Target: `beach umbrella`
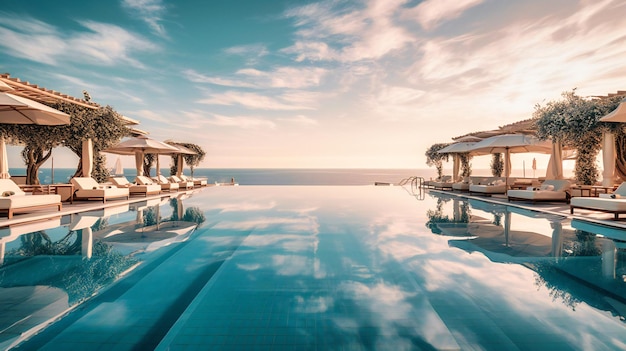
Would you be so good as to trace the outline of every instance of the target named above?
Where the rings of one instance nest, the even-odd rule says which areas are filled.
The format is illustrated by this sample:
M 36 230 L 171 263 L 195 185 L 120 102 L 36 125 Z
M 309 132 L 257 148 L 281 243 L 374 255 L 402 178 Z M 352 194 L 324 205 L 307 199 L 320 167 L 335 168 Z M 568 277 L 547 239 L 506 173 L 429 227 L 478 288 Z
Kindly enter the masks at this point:
M 537 168 L 537 165 L 536 158 L 533 158 L 532 163 L 533 175 L 533 179 L 535 176 L 535 172 Z
M 82 147 L 82 158 L 81 156 L 82 164 L 82 177 L 90 177 L 93 170 L 93 143 L 91 138 L 87 138 L 89 139 L 83 140 Z
M 104 152 L 127 155 L 133 154 L 135 155 L 137 174 L 139 176 L 143 175 L 143 159 L 145 154 L 157 154 L 157 176 L 159 173 L 159 165 L 158 154 L 168 154 L 179 151 L 178 149 L 168 144 L 142 135 L 140 136 L 127 139 L 108 149 L 104 150 Z
M 438 153 L 463 153 L 470 152 L 476 143 L 477 142 L 458 142 L 449 145 L 445 147 L 438 151 Z
M 617 108 L 608 114 L 600 118 L 599 121 L 604 122 L 626 122 L 626 98 L 624 98 L 620 103 Z
M 23 97 L 14 95 L 9 93 L 4 92 L 0 94 L 0 123 L 5 124 L 28 124 L 51 125 L 61 125 L 70 123 L 69 115 L 40 103 Z
M 469 152 L 476 143 L 477 142 L 458 142 L 449 145 L 445 147 L 438 151 L 438 153 L 445 153 L 452 154 L 453 158 L 453 173 L 452 177 L 453 181 L 457 181 L 459 177 L 460 162 L 459 158 L 457 154 L 460 153 L 465 153 Z
M 6 146 L 5 140 L 3 136 L 0 136 L 0 179 L 6 179 L 10 178 L 8 163 L 7 155 Z
M 611 186 L 614 184 L 615 164 L 616 158 L 615 141 L 615 137 L 613 133 L 609 132 L 604 132 L 603 135 L 602 153 L 603 157 L 603 169 L 602 176 L 603 174 L 602 186 Z
M 553 147 L 549 141 L 541 141 L 537 138 L 533 136 L 522 134 L 504 134 L 490 137 L 478 142 L 471 148 L 470 152 L 486 154 L 500 153 L 504 153 L 505 171 L 505 176 L 507 179 L 510 175 L 511 167 L 510 153 L 517 153 L 531 152 L 544 153 L 549 153 Z
M 9 91 L 15 90 L 14 89 L 5 83 L 1 81 L 0 82 L 0 92 L 4 92 Z
M 70 116 L 67 114 L 32 100 L 4 92 L 0 92 L 0 124 L 27 124 L 50 125 L 62 125 L 70 123 Z M 0 140 L 0 152 L 2 159 L 0 163 L 0 178 L 9 178 L 8 163 L 6 157 L 6 148 L 4 136 Z M 0 91 L 9 91 L 13 89 L 1 81 Z
M 121 157 L 120 159 L 119 155 L 115 163 L 114 172 L 115 175 L 123 175 L 123 169 L 121 161 Z
M 560 142 L 553 142 L 551 148 L 550 158 L 546 172 L 546 179 L 563 179 L 562 154 L 562 146 Z

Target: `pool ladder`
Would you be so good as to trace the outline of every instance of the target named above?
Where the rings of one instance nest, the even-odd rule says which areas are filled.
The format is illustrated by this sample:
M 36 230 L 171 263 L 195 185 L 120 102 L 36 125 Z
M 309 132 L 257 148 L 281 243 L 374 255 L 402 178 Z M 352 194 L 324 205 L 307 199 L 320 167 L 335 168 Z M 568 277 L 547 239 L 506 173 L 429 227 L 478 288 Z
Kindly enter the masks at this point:
M 425 186 L 425 182 L 423 177 L 413 176 L 408 178 L 402 179 L 398 184 L 401 186 L 410 185 L 410 191 L 408 190 L 410 194 L 421 200 L 425 199 L 424 198 Z

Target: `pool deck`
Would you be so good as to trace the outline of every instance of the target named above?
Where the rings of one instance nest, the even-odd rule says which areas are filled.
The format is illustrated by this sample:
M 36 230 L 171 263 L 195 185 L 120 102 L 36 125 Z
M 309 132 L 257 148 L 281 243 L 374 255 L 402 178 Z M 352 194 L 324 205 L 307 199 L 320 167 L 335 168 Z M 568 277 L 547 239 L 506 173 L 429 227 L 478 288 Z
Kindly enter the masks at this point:
M 211 187 L 201 187 L 187 190 L 183 190 L 175 192 L 162 192 L 159 194 L 145 196 L 141 195 L 131 195 L 129 199 L 114 199 L 104 202 L 97 200 L 74 200 L 73 203 L 67 202 L 63 202 L 61 211 L 53 211 L 49 209 L 33 210 L 32 212 L 15 214 L 10 220 L 5 216 L 0 217 L 0 228 L 10 226 L 22 224 L 35 221 L 40 221 L 83 212 L 100 210 L 152 199 L 173 198 L 186 194 L 190 194 L 195 191 L 205 191 Z

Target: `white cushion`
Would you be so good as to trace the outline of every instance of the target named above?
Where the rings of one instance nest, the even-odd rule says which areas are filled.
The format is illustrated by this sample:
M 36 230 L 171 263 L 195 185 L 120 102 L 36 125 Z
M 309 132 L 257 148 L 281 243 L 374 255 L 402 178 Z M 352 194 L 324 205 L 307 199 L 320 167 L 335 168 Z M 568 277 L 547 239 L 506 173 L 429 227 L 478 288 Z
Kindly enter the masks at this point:
M 542 184 L 540 188 L 540 190 L 546 190 L 551 191 L 555 189 L 554 185 L 550 184 Z

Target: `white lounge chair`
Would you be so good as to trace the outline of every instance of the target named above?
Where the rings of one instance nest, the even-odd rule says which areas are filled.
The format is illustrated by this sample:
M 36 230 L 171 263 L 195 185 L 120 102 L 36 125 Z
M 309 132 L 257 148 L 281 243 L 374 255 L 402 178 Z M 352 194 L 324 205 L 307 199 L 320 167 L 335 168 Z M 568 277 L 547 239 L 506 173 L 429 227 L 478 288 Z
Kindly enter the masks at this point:
M 187 177 L 186 175 L 182 174 L 181 173 L 180 179 L 183 181 L 187 182 L 192 181 L 194 184 L 194 186 L 198 186 L 202 187 L 203 186 L 207 186 L 208 182 L 207 179 L 201 178 L 195 178 Z
M 33 210 L 50 207 L 57 207 L 57 211 L 62 210 L 61 196 L 57 194 L 27 195 L 24 191 L 22 191 L 16 183 L 10 179 L 0 179 L 0 212 L 6 212 L 9 219 L 13 218 L 14 213 L 21 212 L 29 212 Z
M 614 220 L 619 219 L 619 214 L 626 213 L 626 182 L 624 182 L 611 194 L 602 194 L 598 197 L 572 197 L 570 204 L 570 213 L 574 215 L 574 209 L 576 208 L 592 210 L 610 213 L 614 213 Z
M 571 185 L 568 180 L 546 180 L 539 188 L 529 187 L 524 190 L 514 189 L 516 190 L 508 190 L 507 193 L 508 201 L 515 200 L 533 201 L 534 202 L 541 201 L 560 202 L 558 201 L 570 202 L 570 196 L 568 192 Z
M 125 188 L 118 188 L 112 185 L 100 185 L 97 181 L 90 177 L 76 177 L 71 179 L 71 183 L 78 189 L 74 193 L 74 199 L 81 200 L 100 199 L 104 202 L 109 199 L 114 198 L 129 198 L 129 189 Z
M 178 191 L 180 187 L 178 183 L 173 183 L 168 180 L 165 176 L 161 175 L 158 175 L 160 176 L 153 178 L 151 181 L 149 177 L 142 176 L 141 179 L 138 176 L 137 179 L 138 183 L 143 184 L 147 183 L 148 182 L 153 182 L 158 184 L 161 186 L 161 190 L 165 191 L 166 190 L 170 192 L 173 191 Z
M 173 175 L 169 177 L 170 182 L 179 184 L 179 187 L 182 189 L 192 189 L 194 186 L 194 182 L 192 181 L 184 181 L 180 178 L 174 175 Z
M 130 183 L 126 177 L 113 177 L 109 179 L 116 187 L 121 188 L 127 188 L 130 195 L 136 194 L 140 194 L 146 196 L 154 194 L 159 194 L 161 191 L 161 186 L 157 184 L 136 184 Z

